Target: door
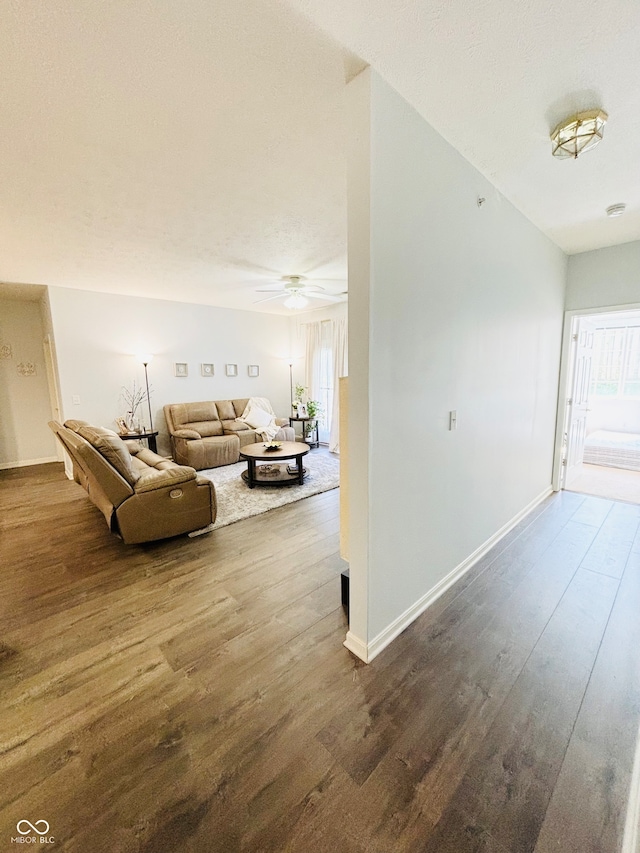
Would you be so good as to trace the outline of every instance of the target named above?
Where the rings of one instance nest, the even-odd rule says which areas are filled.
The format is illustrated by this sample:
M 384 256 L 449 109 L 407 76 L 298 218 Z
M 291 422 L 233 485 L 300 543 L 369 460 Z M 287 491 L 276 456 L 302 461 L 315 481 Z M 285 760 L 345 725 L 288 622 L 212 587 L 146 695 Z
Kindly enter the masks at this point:
M 52 414 L 54 420 L 61 422 L 63 419 L 60 405 L 56 372 L 56 362 L 53 342 L 51 336 L 47 334 L 44 339 L 43 346 L 44 353 L 45 367 L 48 383 Z M 56 445 L 57 457 L 59 461 L 63 461 L 64 457 L 60 442 L 56 441 Z
M 591 320 L 583 317 L 576 320 L 573 342 L 574 347 L 572 389 L 568 409 L 568 426 L 566 432 L 566 447 L 564 465 L 565 471 L 563 487 L 568 487 L 579 472 L 583 457 L 587 417 L 589 410 L 588 402 L 591 380 L 595 325 Z

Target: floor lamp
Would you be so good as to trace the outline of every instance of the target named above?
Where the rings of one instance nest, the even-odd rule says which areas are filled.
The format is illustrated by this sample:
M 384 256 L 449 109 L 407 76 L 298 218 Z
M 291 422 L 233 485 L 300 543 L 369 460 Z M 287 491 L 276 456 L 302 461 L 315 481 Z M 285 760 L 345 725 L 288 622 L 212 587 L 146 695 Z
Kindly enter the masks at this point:
M 292 407 L 293 399 L 293 384 L 292 369 L 293 363 L 290 359 L 289 363 L 290 383 L 290 411 L 293 410 L 293 405 Z
M 150 426 L 149 431 L 153 433 L 152 411 L 150 401 L 150 391 L 148 377 L 148 364 L 152 359 L 152 355 L 145 355 L 140 357 L 140 359 L 144 366 L 147 398 L 148 406 L 149 418 L 149 422 Z

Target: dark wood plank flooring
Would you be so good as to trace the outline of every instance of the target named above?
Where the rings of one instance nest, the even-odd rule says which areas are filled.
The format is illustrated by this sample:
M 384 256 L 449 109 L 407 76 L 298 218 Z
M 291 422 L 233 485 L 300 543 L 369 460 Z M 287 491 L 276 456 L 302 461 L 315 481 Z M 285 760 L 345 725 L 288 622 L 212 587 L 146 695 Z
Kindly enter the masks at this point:
M 640 713 L 640 507 L 565 492 L 543 503 L 368 667 L 353 658 L 342 646 L 347 624 L 340 602 L 337 491 L 329 492 L 222 529 L 206 537 L 126 547 L 108 533 L 101 517 L 78 486 L 65 480 L 58 464 L 0 473 L 0 851 L 15 849 L 16 822 L 48 820 L 55 850 L 83 853 L 254 853 L 618 853 L 621 844 Z

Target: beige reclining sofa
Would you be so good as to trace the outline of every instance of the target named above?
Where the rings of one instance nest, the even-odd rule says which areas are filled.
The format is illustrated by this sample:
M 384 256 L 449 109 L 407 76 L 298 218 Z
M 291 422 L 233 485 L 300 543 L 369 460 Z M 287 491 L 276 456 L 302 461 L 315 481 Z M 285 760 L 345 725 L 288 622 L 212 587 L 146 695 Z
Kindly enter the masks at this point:
M 137 442 L 124 442 L 115 432 L 77 420 L 67 420 L 63 426 L 54 420 L 48 424 L 73 461 L 74 479 L 85 488 L 90 498 L 103 514 L 111 531 L 117 534 L 128 544 L 147 542 L 204 529 L 216 520 L 216 498 L 213 484 L 208 480 L 198 476 L 192 467 L 181 466 L 154 453 Z
M 164 405 L 164 412 L 170 437 L 173 458 L 180 464 L 187 465 L 199 470 L 237 463 L 241 447 L 260 441 L 256 431 L 237 419 L 242 416 L 250 398 L 241 399 L 172 404 Z M 287 419 L 276 419 L 276 423 L 282 429 L 275 437 L 279 440 L 295 440 L 295 435 Z

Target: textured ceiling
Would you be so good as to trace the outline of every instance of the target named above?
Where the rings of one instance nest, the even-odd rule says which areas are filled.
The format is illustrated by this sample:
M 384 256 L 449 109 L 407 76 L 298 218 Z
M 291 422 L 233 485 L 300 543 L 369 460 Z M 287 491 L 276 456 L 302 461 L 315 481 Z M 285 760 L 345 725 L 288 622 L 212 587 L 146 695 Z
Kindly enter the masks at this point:
M 569 254 L 640 238 L 640 3 L 636 0 L 511 0 L 358 0 L 288 0 L 290 6 L 308 17 L 377 69 L 429 122 L 533 222 Z M 575 161 L 558 161 L 550 156 L 549 132 L 570 113 L 600 106 L 610 115 L 602 145 Z M 607 219 L 605 208 L 618 201 L 627 203 L 627 213 L 619 219 Z
M 246 308 L 261 297 L 254 289 L 275 282 L 284 274 L 305 274 L 311 279 L 336 279 L 325 287 L 338 293 L 346 289 L 346 225 L 343 97 L 347 52 L 279 2 L 182 0 L 93 3 L 49 0 L 45 3 L 7 0 L 0 5 L 0 97 L 3 131 L 0 135 L 0 280 L 75 287 Z M 286 312 L 279 300 L 259 306 L 259 310 Z
M 216 0 L 124 0 L 109 2 L 4 0 L 0 7 L 0 280 L 68 286 L 252 309 L 257 289 L 293 272 L 331 281 L 324 286 L 336 293 L 346 289 L 346 233 L 343 90 L 345 77 L 358 68 L 354 55 L 370 63 L 521 210 L 567 252 L 640 239 L 640 4 L 635 0 L 555 0 L 479 0 L 422 0 Z M 610 115 L 603 144 L 576 162 L 552 160 L 548 131 L 566 112 L 601 105 Z M 604 207 L 626 201 L 629 211 L 620 219 L 606 220 Z M 259 311 L 286 311 L 277 300 L 256 307 Z

